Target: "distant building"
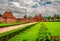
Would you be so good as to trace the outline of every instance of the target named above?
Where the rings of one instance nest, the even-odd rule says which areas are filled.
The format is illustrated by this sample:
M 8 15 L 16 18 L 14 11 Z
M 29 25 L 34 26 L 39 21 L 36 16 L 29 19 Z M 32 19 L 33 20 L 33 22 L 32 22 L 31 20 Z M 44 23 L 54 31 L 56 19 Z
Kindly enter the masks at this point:
M 28 18 L 29 22 L 35 22 L 37 21 L 33 18 L 29 18 L 29 20 Z
M 26 22 L 28 22 L 28 18 L 26 14 L 23 18 L 17 18 L 17 21 Z
M 5 19 L 2 17 L 0 17 L 0 23 L 4 22 Z
M 5 11 L 3 15 L 3 16 L 0 17 L 0 23 L 4 22 L 9 23 L 18 21 L 21 22 L 36 22 L 40 21 L 40 22 L 44 21 L 43 16 L 42 18 L 41 14 L 37 15 L 32 18 L 28 18 L 26 14 L 23 18 L 18 18 L 14 17 L 11 11 Z
M 4 19 L 2 15 L 0 15 L 0 23 L 4 21 Z
M 0 22 L 8 22 L 6 23 L 16 22 L 16 19 L 13 15 L 11 11 L 5 11 L 2 17 L 0 17 Z
M 4 15 L 3 16 L 6 20 L 6 22 L 16 22 L 16 19 L 13 15 L 11 11 L 7 12 L 4 12 Z
M 37 15 L 32 18 L 28 18 L 26 14 L 23 18 L 17 18 L 18 21 L 25 22 L 38 22 L 38 21 L 42 22 L 43 20 L 43 18 L 40 13 L 39 15 Z
M 25 14 L 24 19 L 28 19 L 27 14 L 26 16 Z
M 33 18 L 37 21 L 41 21 L 42 23 L 43 19 L 43 16 L 42 18 L 41 14 L 37 15 Z

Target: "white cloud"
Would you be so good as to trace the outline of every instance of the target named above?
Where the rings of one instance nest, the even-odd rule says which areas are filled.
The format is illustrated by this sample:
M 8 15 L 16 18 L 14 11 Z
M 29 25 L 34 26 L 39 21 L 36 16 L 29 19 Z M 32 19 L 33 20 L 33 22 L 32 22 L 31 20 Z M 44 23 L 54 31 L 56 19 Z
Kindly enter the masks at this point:
M 17 2 L 9 2 L 12 4 L 16 6 L 16 7 L 20 7 L 20 4 Z
M 51 14 L 50 12 L 58 12 L 58 9 L 60 11 L 60 3 L 57 2 L 55 2 L 55 0 L 47 0 L 53 2 L 53 4 L 47 5 L 48 6 L 41 5 L 37 3 L 40 2 L 40 0 L 19 0 L 19 1 L 15 0 L 14 1 L 10 2 L 10 5 L 9 6 L 10 6 L 10 8 L 14 13 L 17 13 L 17 12 L 21 14 L 23 14 L 27 12 L 28 14 L 35 13 L 35 14 L 38 14 L 38 13 L 46 13 L 47 12 Z M 8 7 L 8 1 L 2 1 L 2 0 L 0 0 L 1 3 L 0 3 L 0 11 L 1 9 L 5 9 L 6 7 Z M 32 6 L 35 6 L 37 4 L 37 8 L 31 8 Z M 44 0 L 43 3 L 47 1 Z M 4 3 L 3 5 L 2 3 Z M 7 3 L 5 4 L 5 3 Z M 57 1 L 57 0 L 56 1 Z M 59 1 L 59 0 L 58 0 Z

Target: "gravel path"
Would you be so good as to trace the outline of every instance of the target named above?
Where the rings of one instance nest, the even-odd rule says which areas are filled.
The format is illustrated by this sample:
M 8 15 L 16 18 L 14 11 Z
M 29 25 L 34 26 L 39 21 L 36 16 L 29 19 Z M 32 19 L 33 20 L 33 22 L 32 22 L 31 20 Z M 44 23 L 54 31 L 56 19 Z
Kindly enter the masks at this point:
M 13 26 L 8 27 L 0 28 L 0 33 L 2 33 L 15 29 L 25 26 L 36 23 L 37 22 L 32 23 L 24 24 Z

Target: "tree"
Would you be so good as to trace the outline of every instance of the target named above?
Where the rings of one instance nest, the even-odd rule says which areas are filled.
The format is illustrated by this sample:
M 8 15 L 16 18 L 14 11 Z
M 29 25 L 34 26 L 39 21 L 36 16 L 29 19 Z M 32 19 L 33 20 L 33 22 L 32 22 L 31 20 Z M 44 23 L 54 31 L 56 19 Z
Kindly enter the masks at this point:
M 57 17 L 55 13 L 54 16 L 55 19 Z
M 32 16 L 28 16 L 28 18 L 34 18 Z
M 1 17 L 4 15 L 0 14 L 0 18 Z
M 59 19 L 60 17 L 60 15 L 56 14 L 55 13 L 54 18 Z
M 57 13 L 56 17 L 57 15 L 57 19 L 59 19 L 60 17 Z

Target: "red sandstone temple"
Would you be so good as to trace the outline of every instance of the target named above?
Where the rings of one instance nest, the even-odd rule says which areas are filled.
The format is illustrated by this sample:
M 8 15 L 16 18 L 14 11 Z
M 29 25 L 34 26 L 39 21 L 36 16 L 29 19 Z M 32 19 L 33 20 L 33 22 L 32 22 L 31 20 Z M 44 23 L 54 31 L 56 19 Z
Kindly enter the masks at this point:
M 42 18 L 41 14 L 37 15 L 33 18 L 37 21 L 38 21 L 42 22 L 43 20 L 43 16 Z
M 28 18 L 26 14 L 23 18 L 18 18 L 14 17 L 11 11 L 5 11 L 2 17 L 0 17 L 0 23 L 3 22 L 9 23 L 18 21 L 23 22 L 35 22 L 39 21 L 42 22 L 43 20 L 43 16 L 42 18 L 41 14 L 37 15 L 32 18 Z
M 17 21 L 26 22 L 28 22 L 28 19 L 26 14 L 23 18 L 17 18 Z
M 23 18 L 18 18 L 16 19 L 22 22 L 38 22 L 38 21 L 42 22 L 43 21 L 43 17 L 41 15 L 42 14 L 37 15 L 32 18 L 28 18 L 26 14 Z
M 16 18 L 13 16 L 11 11 L 8 11 L 4 12 L 4 13 L 2 17 L 0 17 L 0 22 L 8 22 L 6 23 L 16 22 Z

